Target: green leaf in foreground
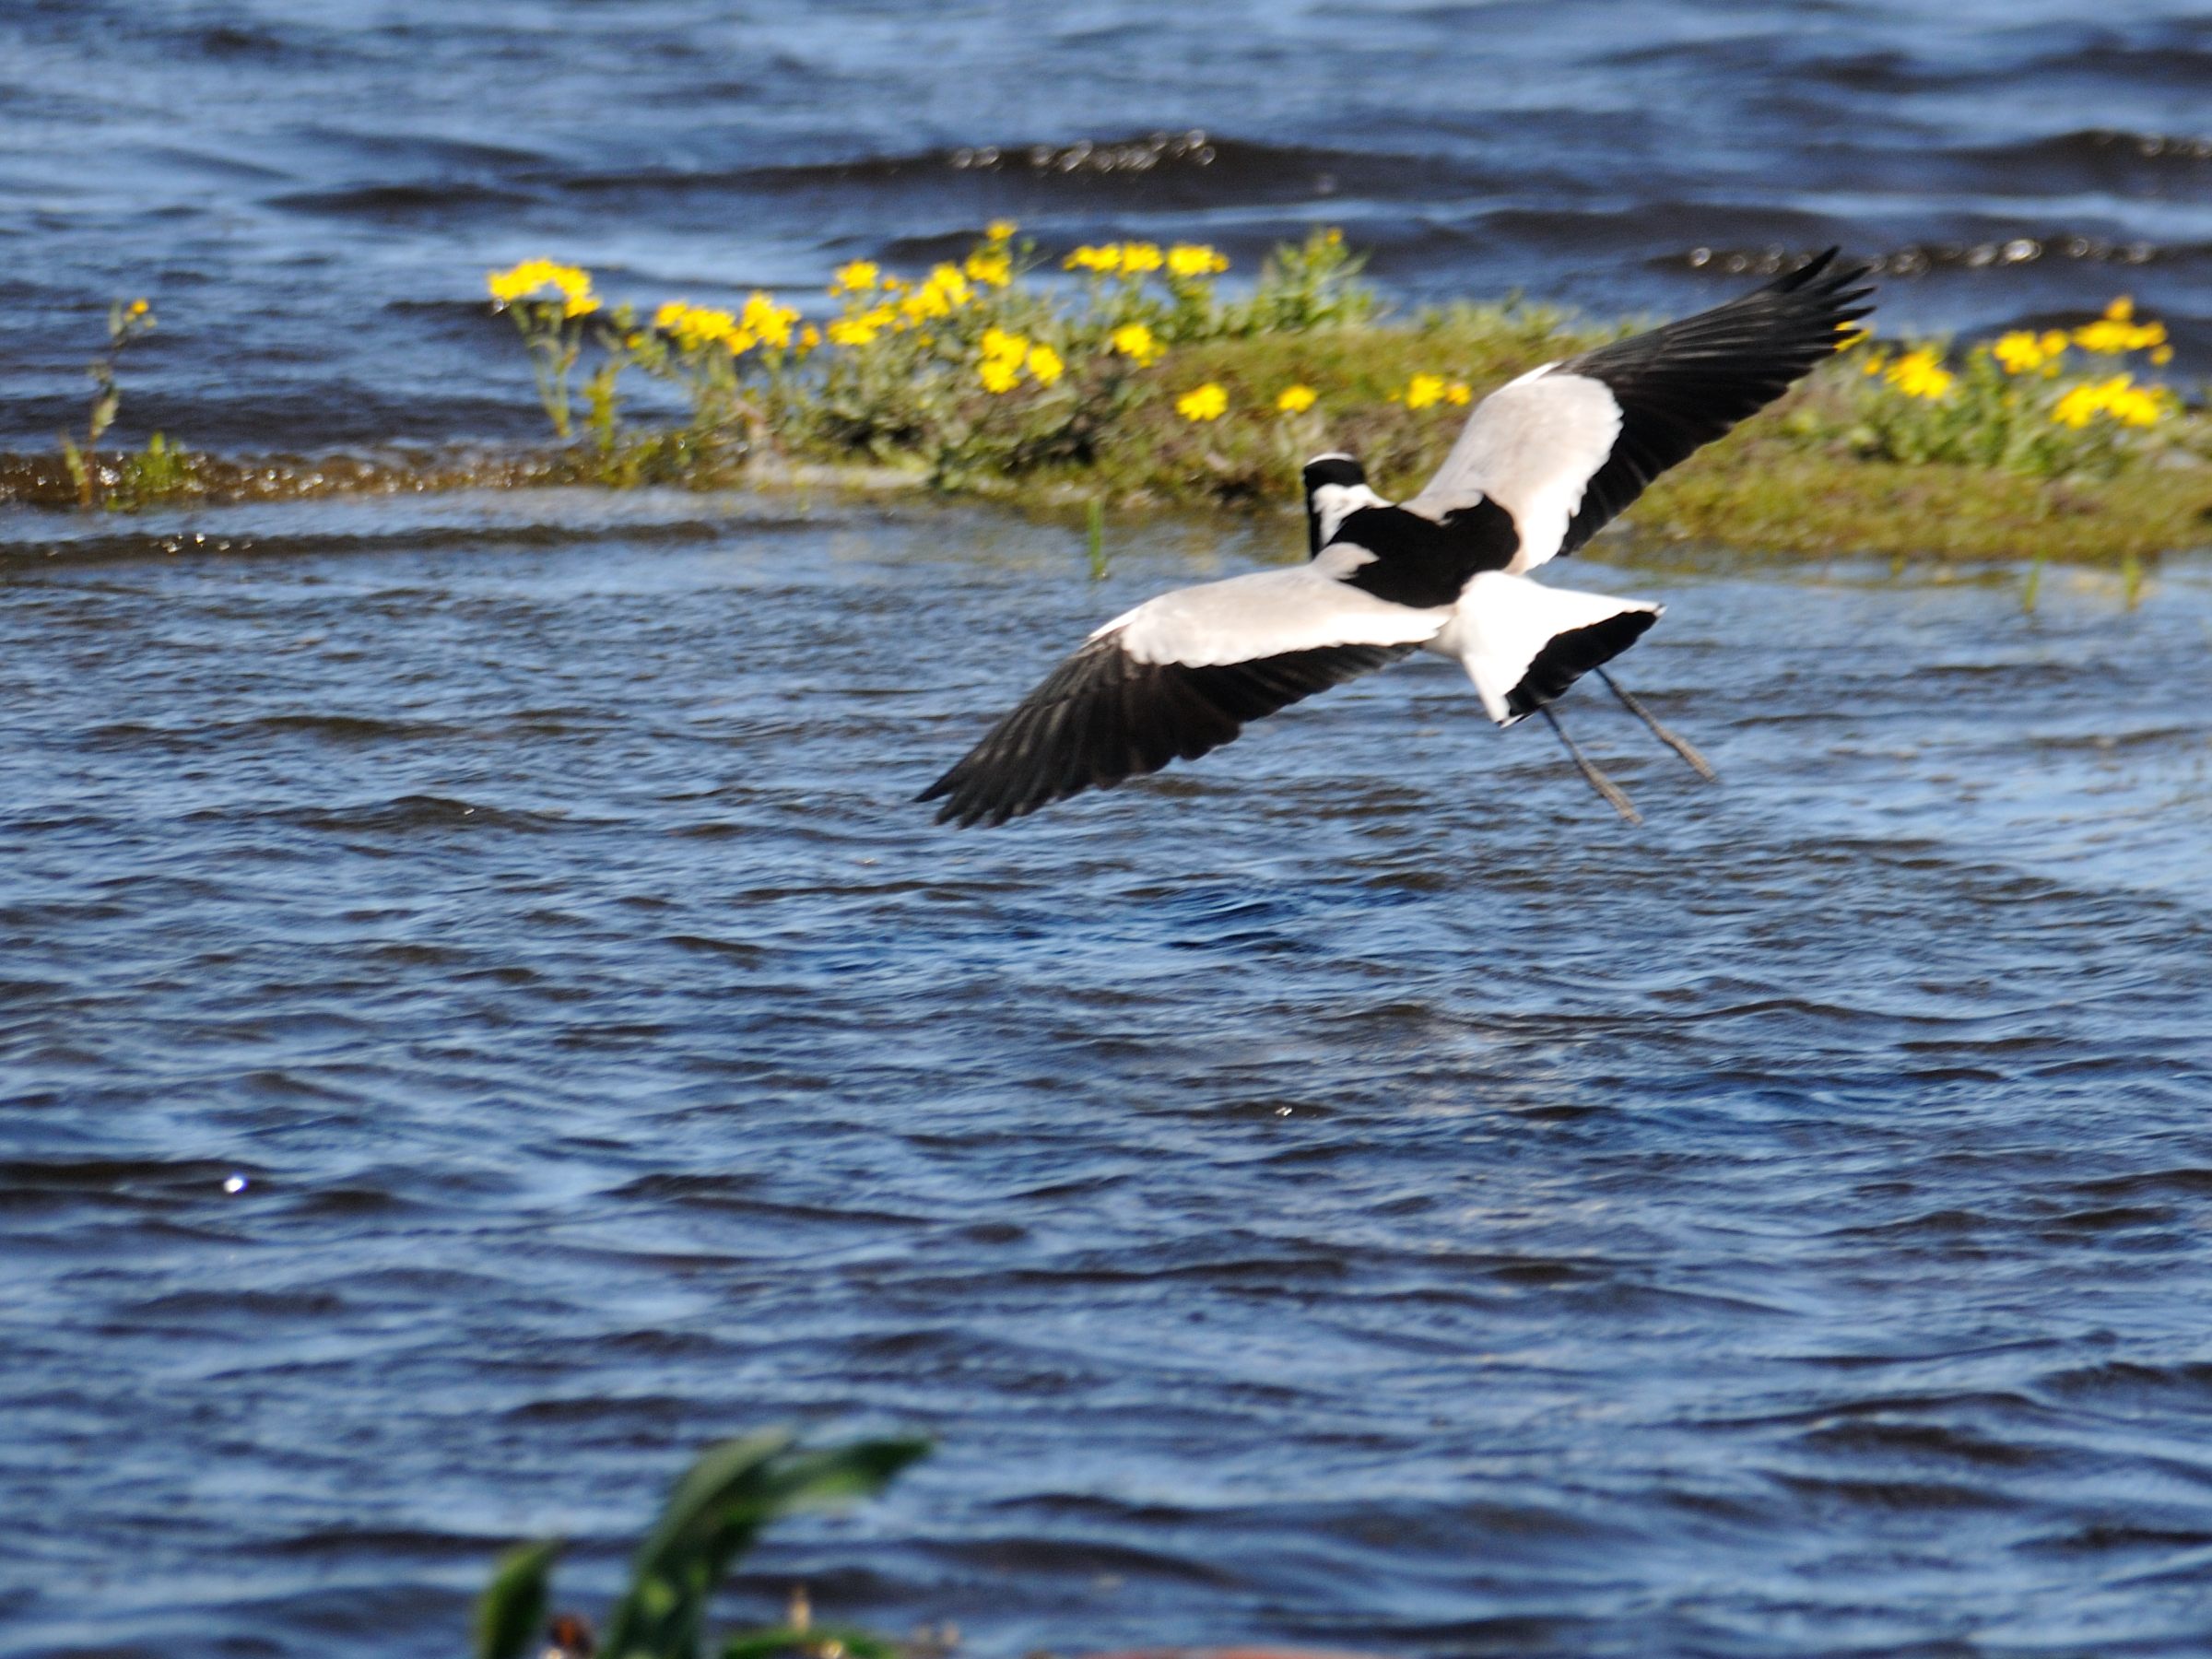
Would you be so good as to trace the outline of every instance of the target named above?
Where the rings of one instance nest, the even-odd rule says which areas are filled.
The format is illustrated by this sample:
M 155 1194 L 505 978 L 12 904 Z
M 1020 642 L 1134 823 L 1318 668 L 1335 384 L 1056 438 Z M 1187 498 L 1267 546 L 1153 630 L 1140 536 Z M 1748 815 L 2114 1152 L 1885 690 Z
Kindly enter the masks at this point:
M 610 1618 L 602 1652 L 610 1659 L 696 1659 L 710 1599 L 735 1560 L 752 1546 L 763 1527 L 780 1516 L 873 1494 L 930 1449 L 919 1439 L 874 1440 L 818 1451 L 798 1449 L 789 1430 L 774 1430 L 721 1443 L 705 1453 L 677 1485 L 655 1527 L 635 1558 L 631 1585 Z
M 477 1606 L 474 1651 L 477 1659 L 523 1659 L 535 1632 L 546 1623 L 548 1606 L 550 1568 L 561 1547 L 559 1540 L 545 1540 L 516 1546 L 502 1556 Z

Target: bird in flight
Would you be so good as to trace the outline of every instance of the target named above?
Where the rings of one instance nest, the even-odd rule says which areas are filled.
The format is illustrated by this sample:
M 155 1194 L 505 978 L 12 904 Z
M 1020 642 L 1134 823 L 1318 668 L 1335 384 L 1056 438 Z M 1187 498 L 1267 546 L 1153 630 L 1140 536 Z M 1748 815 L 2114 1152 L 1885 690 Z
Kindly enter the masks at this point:
M 1423 649 L 1462 663 L 1488 716 L 1502 728 L 1537 712 L 1552 724 L 1584 777 L 1629 819 L 1639 820 L 1625 794 L 1581 753 L 1548 705 L 1592 671 L 1681 757 L 1710 779 L 1703 758 L 1651 716 L 1604 668 L 1657 620 L 1660 605 L 1541 585 L 1526 573 L 1583 546 L 1663 472 L 1769 403 L 1839 346 L 1844 326 L 1871 312 L 1865 266 L 1840 266 L 1833 248 L 1760 288 L 1688 318 L 1541 367 L 1494 391 L 1476 406 L 1439 472 L 1416 497 L 1393 504 L 1372 490 L 1359 462 L 1342 453 L 1323 454 L 1304 465 L 1310 561 L 1168 592 L 1107 622 L 917 799 L 941 801 L 938 822 L 997 825 L 1071 795 L 1196 758 L 1235 738 L 1244 724 Z

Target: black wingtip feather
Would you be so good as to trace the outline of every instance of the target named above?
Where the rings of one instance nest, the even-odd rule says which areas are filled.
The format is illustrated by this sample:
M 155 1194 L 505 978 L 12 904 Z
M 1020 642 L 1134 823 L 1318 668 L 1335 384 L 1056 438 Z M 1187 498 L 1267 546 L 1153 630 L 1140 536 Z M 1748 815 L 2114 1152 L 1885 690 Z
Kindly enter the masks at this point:
M 1840 249 L 1830 247 L 1763 286 L 1704 312 L 1571 358 L 1559 370 L 1599 380 L 1611 391 L 1621 412 L 1623 429 L 1611 456 L 1590 479 L 1559 550 L 1570 554 L 1634 500 L 1654 477 L 1770 403 L 1839 347 L 1843 328 L 1872 312 L 1871 266 L 1842 262 Z

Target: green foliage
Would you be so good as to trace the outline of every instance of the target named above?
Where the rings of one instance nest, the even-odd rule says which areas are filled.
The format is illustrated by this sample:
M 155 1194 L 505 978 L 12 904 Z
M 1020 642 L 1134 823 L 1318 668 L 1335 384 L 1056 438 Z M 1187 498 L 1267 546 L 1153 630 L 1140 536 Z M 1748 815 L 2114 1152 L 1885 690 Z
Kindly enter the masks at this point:
M 1370 321 L 1376 313 L 1376 297 L 1371 287 L 1359 280 L 1369 256 L 1348 250 L 1338 229 L 1316 228 L 1302 243 L 1279 245 L 1265 264 L 1255 289 L 1246 301 L 1226 308 L 1221 323 L 1221 333 L 1238 335 L 1305 332 L 1321 328 L 1350 326 Z
M 1104 546 L 1104 503 L 1094 496 L 1087 504 L 1087 558 L 1090 580 L 1095 582 L 1103 580 L 1109 571 L 1109 563 Z
M 520 1544 L 505 1553 L 495 1566 L 492 1579 L 480 1597 L 476 1610 L 474 1653 L 477 1659 L 524 1659 L 534 1637 L 547 1623 L 550 1570 L 561 1547 L 557 1540 Z
M 65 465 L 76 492 L 79 508 L 88 511 L 100 504 L 101 475 L 97 451 L 99 442 L 119 413 L 121 394 L 116 375 L 121 357 L 130 344 L 153 331 L 158 324 L 147 300 L 142 298 L 128 302 L 112 301 L 107 317 L 107 345 L 102 354 L 88 364 L 87 373 L 95 385 L 87 418 L 86 437 L 81 446 L 66 432 L 59 436 Z
M 604 1659 L 699 1659 L 712 1599 L 735 1562 L 776 1518 L 874 1494 L 929 1450 L 926 1441 L 910 1439 L 871 1440 L 819 1450 L 798 1447 L 790 1430 L 773 1430 L 710 1447 L 678 1482 L 633 1561 L 629 1587 L 609 1614 L 599 1651 Z M 524 1545 L 503 1557 L 477 1606 L 476 1659 L 520 1659 L 531 1633 L 543 1623 L 549 1596 L 549 1572 L 558 1544 Z M 723 1650 L 726 1659 L 767 1659 L 777 1654 L 888 1656 L 889 1646 L 862 1631 L 816 1630 L 803 1615 L 780 1625 L 735 1633 Z

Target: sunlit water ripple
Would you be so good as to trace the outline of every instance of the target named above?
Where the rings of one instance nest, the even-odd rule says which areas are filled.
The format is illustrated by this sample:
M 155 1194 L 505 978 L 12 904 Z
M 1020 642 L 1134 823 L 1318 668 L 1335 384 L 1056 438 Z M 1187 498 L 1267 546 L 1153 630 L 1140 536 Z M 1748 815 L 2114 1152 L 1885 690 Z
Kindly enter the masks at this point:
M 1536 730 L 1490 731 L 1453 670 L 1418 662 L 1299 708 L 1202 764 L 990 834 L 938 832 L 906 798 L 1093 621 L 1161 584 L 1291 550 L 1291 524 L 1115 524 L 1111 579 L 1086 583 L 1079 529 L 985 512 L 653 495 L 342 505 L 127 524 L 10 518 L 0 626 L 1 1508 L 0 1654 L 451 1653 L 495 1545 L 539 1530 L 574 1536 L 571 1598 L 604 1591 L 663 1481 L 707 1438 L 771 1419 L 925 1429 L 943 1449 L 881 1504 L 792 1530 L 747 1579 L 761 1609 L 802 1576 L 823 1608 L 891 1628 L 949 1616 L 980 1655 L 1254 1633 L 1415 1653 L 2202 1653 L 2212 1633 L 2212 752 L 2203 717 L 2212 564 L 2169 563 L 2130 612 L 2116 581 L 2053 571 L 2030 618 L 2014 570 L 1983 580 L 1579 563 L 1575 580 L 1669 602 L 1627 678 L 1711 752 L 1726 782 L 1701 786 L 1615 709 L 1578 694 L 1571 720 L 1645 806 L 1645 830 L 1615 822 Z

